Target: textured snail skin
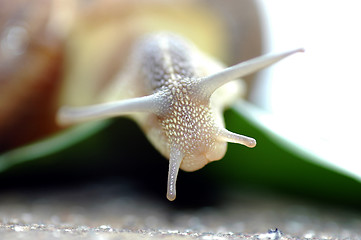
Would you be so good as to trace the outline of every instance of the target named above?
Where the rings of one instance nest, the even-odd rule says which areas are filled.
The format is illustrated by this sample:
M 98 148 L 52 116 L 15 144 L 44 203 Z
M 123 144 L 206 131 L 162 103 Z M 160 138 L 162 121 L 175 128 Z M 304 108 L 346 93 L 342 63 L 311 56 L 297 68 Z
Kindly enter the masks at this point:
M 188 171 L 194 171 L 201 168 L 209 162 L 221 159 L 225 154 L 228 142 L 238 143 L 250 147 L 255 147 L 256 141 L 252 138 L 230 132 L 224 128 L 222 115 L 223 109 L 239 95 L 239 81 L 232 81 L 259 70 L 276 62 L 289 55 L 303 50 L 299 49 L 273 56 L 262 56 L 224 69 L 222 64 L 200 52 L 191 43 L 179 36 L 169 33 L 158 33 L 145 36 L 135 45 L 133 53 L 128 63 L 129 72 L 120 74 L 119 81 L 128 81 L 128 85 L 121 83 L 117 85 L 127 89 L 131 98 L 83 107 L 62 107 L 59 111 L 57 120 L 60 125 L 66 125 L 91 120 L 133 114 L 133 117 L 143 129 L 149 139 L 160 152 L 169 159 L 167 198 L 172 201 L 176 198 L 176 181 L 179 168 Z M 129 85 L 130 79 L 134 81 Z

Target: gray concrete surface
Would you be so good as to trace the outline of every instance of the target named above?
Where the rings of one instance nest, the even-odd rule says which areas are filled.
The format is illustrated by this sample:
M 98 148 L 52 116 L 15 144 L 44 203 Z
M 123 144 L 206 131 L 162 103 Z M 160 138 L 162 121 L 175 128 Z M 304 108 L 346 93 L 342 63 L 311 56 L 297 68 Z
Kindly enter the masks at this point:
M 156 197 L 127 190 L 121 191 L 111 184 L 102 184 L 81 186 L 70 189 L 39 190 L 23 192 L 16 190 L 2 192 L 0 198 L 0 239 L 37 239 L 63 239 L 67 240 L 78 239 L 102 240 L 125 239 L 198 239 L 205 240 L 248 239 L 361 239 L 361 214 L 351 209 L 337 207 L 325 204 L 319 204 L 278 196 L 263 192 L 254 193 L 246 192 L 239 194 L 230 193 L 223 196 L 221 202 L 211 206 L 204 206 L 191 208 L 183 207 L 174 207 L 174 203 Z

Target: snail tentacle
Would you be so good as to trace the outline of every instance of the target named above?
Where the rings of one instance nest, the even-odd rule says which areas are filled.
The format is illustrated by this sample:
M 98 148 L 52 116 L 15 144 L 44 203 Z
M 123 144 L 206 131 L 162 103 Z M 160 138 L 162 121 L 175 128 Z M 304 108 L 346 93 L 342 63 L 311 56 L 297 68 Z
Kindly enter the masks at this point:
M 182 161 L 183 158 L 180 150 L 176 149 L 178 148 L 174 146 L 171 149 L 169 163 L 168 177 L 167 188 L 167 199 L 171 201 L 175 200 L 176 196 L 176 183 L 180 165 Z
M 223 85 L 231 81 L 248 75 L 252 73 L 256 72 L 277 62 L 295 53 L 305 51 L 301 48 L 274 55 L 269 55 L 257 57 L 240 63 L 224 69 L 214 74 L 204 78 L 198 83 L 198 89 L 204 89 L 203 91 L 206 97 L 210 96 L 214 91 Z
M 230 142 L 235 143 L 241 144 L 246 146 L 250 148 L 252 148 L 256 146 L 256 140 L 253 138 L 238 134 L 231 132 L 224 128 L 221 128 L 219 131 L 218 135 L 218 139 L 222 141 Z
M 139 112 L 147 112 L 156 113 L 160 111 L 161 103 L 161 98 L 158 93 L 154 93 L 154 94 L 147 96 L 105 103 L 87 106 L 79 107 L 71 107 L 65 106 L 60 109 L 57 116 L 57 122 L 61 125 L 66 125 L 78 123 L 91 120 L 97 120 L 112 117 L 125 115 L 130 113 Z

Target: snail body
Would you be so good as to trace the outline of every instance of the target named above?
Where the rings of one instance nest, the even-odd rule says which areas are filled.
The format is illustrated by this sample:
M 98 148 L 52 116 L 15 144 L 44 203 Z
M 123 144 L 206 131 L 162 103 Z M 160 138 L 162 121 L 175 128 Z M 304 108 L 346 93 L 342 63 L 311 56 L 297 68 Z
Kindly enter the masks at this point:
M 59 124 L 66 125 L 92 120 L 118 116 L 128 115 L 140 125 L 148 138 L 153 144 L 169 161 L 167 196 L 168 200 L 174 200 L 176 196 L 176 181 L 179 168 L 186 171 L 194 171 L 200 169 L 209 162 L 221 159 L 225 154 L 228 142 L 238 143 L 253 148 L 257 142 L 252 138 L 233 133 L 225 129 L 222 115 L 223 109 L 238 97 L 240 89 L 240 81 L 232 81 L 243 76 L 250 74 L 274 63 L 291 54 L 301 50 L 296 50 L 272 56 L 263 56 L 226 68 L 222 64 L 201 52 L 192 43 L 177 35 L 166 32 L 147 34 L 134 44 L 132 53 L 128 60 L 126 71 L 120 72 L 113 84 L 105 94 L 112 97 L 113 101 L 106 102 L 94 105 L 77 107 L 62 107 L 59 111 L 57 118 Z

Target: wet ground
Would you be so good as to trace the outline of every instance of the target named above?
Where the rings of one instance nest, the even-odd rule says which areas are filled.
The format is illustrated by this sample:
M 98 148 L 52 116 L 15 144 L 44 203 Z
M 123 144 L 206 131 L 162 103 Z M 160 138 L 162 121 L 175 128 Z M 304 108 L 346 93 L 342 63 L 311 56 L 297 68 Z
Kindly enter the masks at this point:
M 265 192 L 254 192 L 246 191 L 238 193 L 224 193 L 216 203 L 199 206 L 183 206 L 167 201 L 165 197 L 161 198 L 148 193 L 140 193 L 125 183 L 112 183 L 106 182 L 53 189 L 46 189 L 26 190 L 22 191 L 9 189 L 1 193 L 0 202 L 0 239 L 91 239 L 185 239 L 219 240 L 226 239 L 361 239 L 361 217 L 360 213 L 345 206 L 341 207 L 280 196 Z

